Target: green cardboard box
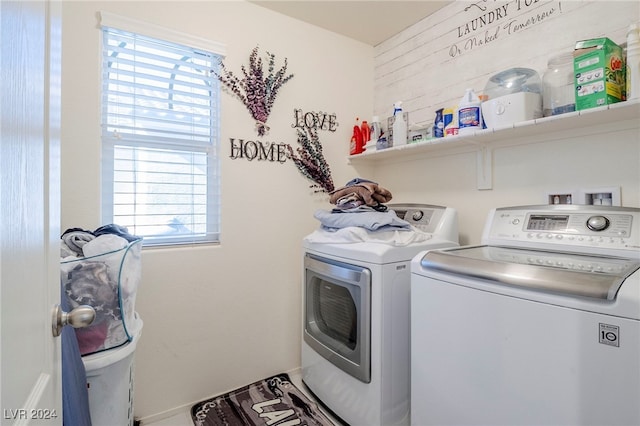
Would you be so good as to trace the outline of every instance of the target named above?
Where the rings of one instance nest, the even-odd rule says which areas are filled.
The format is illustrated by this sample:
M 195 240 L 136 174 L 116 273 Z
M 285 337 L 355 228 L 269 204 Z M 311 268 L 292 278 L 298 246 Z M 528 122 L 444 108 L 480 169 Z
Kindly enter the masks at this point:
M 581 110 L 619 102 L 625 100 L 625 71 L 623 51 L 621 47 L 607 38 L 596 38 L 577 42 L 574 51 L 574 74 L 576 109 Z

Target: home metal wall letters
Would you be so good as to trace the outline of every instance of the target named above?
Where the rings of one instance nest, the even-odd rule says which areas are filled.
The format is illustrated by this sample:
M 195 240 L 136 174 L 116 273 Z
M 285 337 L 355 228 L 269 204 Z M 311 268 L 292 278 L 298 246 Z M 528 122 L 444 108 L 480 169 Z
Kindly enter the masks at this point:
M 257 140 L 248 140 L 237 138 L 230 138 L 230 159 L 240 159 L 276 162 L 282 163 L 286 162 L 288 158 L 291 159 L 289 153 L 293 152 L 291 145 L 286 143 L 268 142 Z M 320 111 L 315 111 L 305 112 L 301 109 L 294 109 L 294 122 L 290 127 L 300 130 L 308 130 L 315 131 L 322 130 L 335 132 L 338 125 L 336 118 L 336 114 L 330 114 Z M 319 144 L 319 140 L 315 143 Z
M 287 159 L 287 155 L 289 144 L 283 143 L 267 142 L 238 139 L 230 138 L 230 146 L 231 150 L 230 159 L 246 159 L 250 161 L 254 160 L 284 163 Z

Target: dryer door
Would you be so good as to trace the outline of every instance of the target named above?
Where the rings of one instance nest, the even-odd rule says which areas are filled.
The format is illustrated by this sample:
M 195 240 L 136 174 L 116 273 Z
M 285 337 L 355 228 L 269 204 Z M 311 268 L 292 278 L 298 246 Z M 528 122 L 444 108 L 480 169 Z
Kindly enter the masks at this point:
M 315 351 L 342 370 L 366 383 L 371 382 L 371 370 L 370 366 L 371 350 L 370 338 L 371 320 L 371 273 L 368 269 L 309 254 L 305 255 L 304 316 L 304 340 Z

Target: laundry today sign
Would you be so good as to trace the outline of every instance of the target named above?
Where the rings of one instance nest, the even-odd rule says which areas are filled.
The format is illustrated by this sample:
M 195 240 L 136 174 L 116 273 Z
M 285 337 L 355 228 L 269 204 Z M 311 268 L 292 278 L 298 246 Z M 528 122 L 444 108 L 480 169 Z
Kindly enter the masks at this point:
M 291 144 L 256 140 L 247 140 L 236 138 L 230 138 L 230 159 L 241 159 L 284 163 L 288 158 L 288 154 L 291 149 Z M 321 130 L 335 132 L 338 125 L 335 114 L 330 114 L 320 111 L 313 111 L 305 112 L 301 109 L 294 109 L 294 122 L 290 127 L 301 129 L 311 129 L 315 131 Z
M 465 21 L 454 29 L 456 40 L 449 49 L 449 56 L 454 57 L 476 49 L 537 25 L 553 17 L 562 13 L 561 1 L 529 0 L 513 0 L 505 2 L 501 1 L 480 0 L 464 7 Z M 466 14 L 471 15 L 468 19 Z

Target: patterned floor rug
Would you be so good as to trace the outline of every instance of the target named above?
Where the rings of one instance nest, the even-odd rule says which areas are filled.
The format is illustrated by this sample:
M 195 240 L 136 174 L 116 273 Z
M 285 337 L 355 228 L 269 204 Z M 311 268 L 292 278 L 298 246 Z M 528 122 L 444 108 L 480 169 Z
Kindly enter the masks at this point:
M 226 394 L 197 403 L 191 408 L 191 415 L 195 426 L 291 426 L 300 425 L 335 426 L 319 409 L 317 404 L 309 400 L 290 380 L 289 376 L 283 373 L 248 385 Z

